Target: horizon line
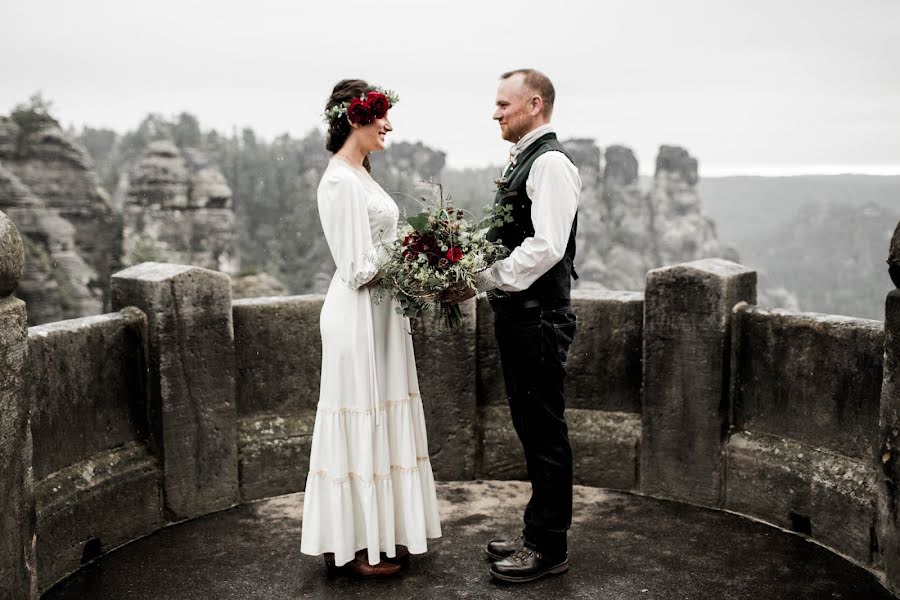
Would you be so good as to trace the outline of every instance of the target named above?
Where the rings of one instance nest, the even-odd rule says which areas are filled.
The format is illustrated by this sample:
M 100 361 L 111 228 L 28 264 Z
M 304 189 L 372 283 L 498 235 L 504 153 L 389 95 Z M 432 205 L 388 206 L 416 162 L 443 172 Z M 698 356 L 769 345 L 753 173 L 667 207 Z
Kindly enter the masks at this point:
M 700 164 L 699 171 L 699 177 L 763 176 L 768 177 L 795 176 L 806 176 L 855 175 L 892 176 L 900 175 L 900 164 L 860 165 L 824 165 L 820 164 L 812 165 L 782 166 L 764 165 L 742 166 L 704 167 Z
M 698 169 L 700 178 L 739 177 L 743 176 L 752 177 L 825 176 L 850 175 L 879 176 L 900 176 L 900 164 L 834 165 L 820 164 L 785 166 L 763 165 L 731 166 L 716 166 L 706 167 L 701 164 Z M 465 165 L 454 165 L 452 161 L 448 161 L 444 168 L 455 170 L 478 169 L 503 167 L 499 164 Z M 651 177 L 655 176 L 655 171 L 639 169 L 639 177 Z

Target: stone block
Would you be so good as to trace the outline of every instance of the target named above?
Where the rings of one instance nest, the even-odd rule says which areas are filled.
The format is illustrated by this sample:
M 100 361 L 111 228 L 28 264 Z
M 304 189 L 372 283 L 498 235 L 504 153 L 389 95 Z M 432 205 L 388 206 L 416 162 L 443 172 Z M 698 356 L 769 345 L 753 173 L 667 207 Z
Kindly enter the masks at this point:
M 34 477 L 41 479 L 60 469 L 86 459 L 99 452 L 137 440 L 146 440 L 148 435 L 146 373 L 147 369 L 146 340 L 147 317 L 136 308 L 127 308 L 120 312 L 63 321 L 32 327 L 28 329 L 27 394 L 33 408 L 32 429 L 34 436 Z
M 303 409 L 316 409 L 319 397 L 321 366 L 321 337 L 319 327 L 319 318 L 324 296 L 290 296 L 236 300 L 233 304 L 234 329 L 237 372 L 237 411 L 240 416 L 259 414 L 286 414 Z
M 165 505 L 170 521 L 190 518 L 233 506 L 238 498 L 237 457 L 237 434 L 235 402 L 235 363 L 230 281 L 228 275 L 196 267 L 156 263 L 143 263 L 116 273 L 112 279 L 112 298 L 114 309 L 133 305 L 147 314 L 148 321 L 150 411 L 151 432 L 161 458 Z
M 479 461 L 476 479 L 516 480 L 528 480 L 523 450 L 513 426 L 508 406 L 491 406 L 478 407 L 478 417 L 480 433 L 479 446 Z
M 882 322 L 838 316 L 764 309 L 740 304 L 734 311 L 732 377 L 733 423 L 736 428 L 779 435 L 864 461 L 871 461 L 878 446 L 877 436 L 882 375 L 884 327 Z
M 40 591 L 45 591 L 59 580 L 78 569 L 86 562 L 136 538 L 149 534 L 163 526 L 159 465 L 142 442 L 132 442 L 121 447 L 102 452 L 58 471 L 38 482 L 35 488 L 38 523 L 38 569 Z
M 239 436 L 238 440 L 241 494 L 242 502 L 285 494 L 304 491 L 308 472 L 313 428 L 315 421 L 315 408 L 301 411 L 281 416 L 270 416 L 258 415 L 241 418 L 239 422 Z
M 880 440 L 879 450 L 874 458 L 879 468 L 878 493 L 879 540 L 883 555 L 884 568 L 888 587 L 896 593 L 900 592 L 900 288 L 887 294 L 885 315 L 883 378 L 880 402 L 880 416 L 879 420 Z
M 0 597 L 21 600 L 37 598 L 35 570 L 35 514 L 32 469 L 32 440 L 30 426 L 30 409 L 25 393 L 23 376 L 27 351 L 25 303 L 13 297 L 0 298 Z
M 477 363 L 476 382 L 477 402 L 479 406 L 493 405 L 498 406 L 507 406 L 507 399 L 499 352 L 494 329 L 494 319 L 493 310 L 486 298 L 477 298 L 476 303 L 476 343 Z
M 477 441 L 476 422 L 476 301 L 468 301 L 461 304 L 462 324 L 454 331 L 439 330 L 437 314 L 431 313 L 412 321 L 414 352 L 427 429 L 429 453 L 435 478 L 442 480 L 460 480 L 471 479 L 475 472 Z
M 647 275 L 644 316 L 641 475 L 641 491 L 646 494 L 710 506 L 719 506 L 722 480 L 722 443 L 729 424 L 730 322 L 733 307 L 740 301 L 755 302 L 756 273 L 736 263 L 718 259 L 705 259 L 674 266 L 651 270 Z
M 15 290 L 23 274 L 25 255 L 23 241 L 15 225 L 4 213 L 0 212 L 0 297 L 10 296 Z
M 640 412 L 643 311 L 643 294 L 636 292 L 580 291 L 573 293 L 572 302 L 578 321 L 575 339 L 570 349 L 567 367 L 566 394 L 566 407 L 573 408 L 628 412 Z M 495 337 L 493 312 L 487 300 L 479 300 L 477 308 L 478 397 L 479 405 L 506 405 L 507 401 L 499 354 Z
M 582 409 L 567 409 L 566 416 L 573 455 L 573 472 L 575 484 L 629 491 L 637 488 L 640 450 L 641 424 L 641 414 Z
M 568 409 L 566 415 L 573 454 L 573 476 L 576 484 L 632 491 L 637 485 L 637 473 L 641 428 L 640 414 L 612 412 L 584 409 Z M 522 448 L 512 424 L 508 408 L 499 406 L 488 406 L 479 408 L 479 419 L 483 437 L 480 441 L 483 458 L 477 477 L 481 479 L 511 479 L 528 480 Z
M 643 312 L 643 294 L 636 292 L 585 291 L 574 293 L 572 300 L 578 321 L 575 339 L 570 349 L 565 387 L 567 408 L 590 409 L 617 412 L 641 413 L 641 375 Z
M 804 534 L 870 567 L 878 560 L 875 528 L 876 516 L 875 503 L 877 471 L 871 463 L 840 455 L 806 444 L 776 436 L 747 431 L 733 434 L 726 445 L 727 477 L 724 508 L 764 520 L 784 528 Z

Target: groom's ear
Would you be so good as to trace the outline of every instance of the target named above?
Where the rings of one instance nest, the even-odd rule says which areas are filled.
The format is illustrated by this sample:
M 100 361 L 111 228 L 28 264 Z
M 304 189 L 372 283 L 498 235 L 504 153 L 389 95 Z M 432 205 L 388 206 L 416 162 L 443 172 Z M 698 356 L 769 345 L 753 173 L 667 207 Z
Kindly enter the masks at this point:
M 536 116 L 540 115 L 543 111 L 544 104 L 542 97 L 538 95 L 534 95 L 531 99 L 529 104 L 530 108 L 530 112 L 532 116 Z

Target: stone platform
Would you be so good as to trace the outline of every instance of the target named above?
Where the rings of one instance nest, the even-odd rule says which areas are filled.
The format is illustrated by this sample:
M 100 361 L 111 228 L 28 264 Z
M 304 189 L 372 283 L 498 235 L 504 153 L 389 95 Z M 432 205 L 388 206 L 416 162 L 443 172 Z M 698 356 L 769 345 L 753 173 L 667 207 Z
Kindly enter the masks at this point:
M 46 592 L 43 600 L 186 600 L 338 598 L 402 599 L 463 598 L 558 598 L 660 600 L 728 599 L 733 600 L 877 600 L 893 598 L 873 576 L 805 538 L 732 514 L 587 487 L 576 487 L 574 524 L 570 537 L 570 573 L 525 585 L 498 584 L 491 580 L 482 546 L 492 535 L 516 533 L 528 492 L 527 483 L 505 481 L 440 483 L 438 487 L 444 537 L 433 541 L 428 554 L 412 557 L 409 570 L 398 579 L 362 582 L 344 577 L 328 577 L 321 559 L 299 554 L 303 494 L 280 496 L 172 526 L 108 554 Z

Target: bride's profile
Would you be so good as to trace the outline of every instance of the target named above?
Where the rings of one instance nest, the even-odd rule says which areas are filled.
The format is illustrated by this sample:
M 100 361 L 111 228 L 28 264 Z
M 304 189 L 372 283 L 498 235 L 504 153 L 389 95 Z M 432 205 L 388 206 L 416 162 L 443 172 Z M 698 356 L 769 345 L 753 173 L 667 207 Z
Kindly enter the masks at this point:
M 375 577 L 399 574 L 409 554 L 419 554 L 427 551 L 427 539 L 441 536 L 433 474 L 429 460 L 424 417 L 408 320 L 397 314 L 395 301 L 373 302 L 373 286 L 377 281 L 379 243 L 397 238 L 398 206 L 370 175 L 369 152 L 384 150 L 386 135 L 393 130 L 387 112 L 398 100 L 393 92 L 376 88 L 361 80 L 341 80 L 334 88 L 323 113 L 328 124 L 326 148 L 333 154 L 318 186 L 317 201 L 323 231 L 336 267 L 319 317 L 322 346 L 321 382 L 305 491 L 301 538 L 301 553 L 323 556 L 330 569 L 345 567 L 357 575 Z

